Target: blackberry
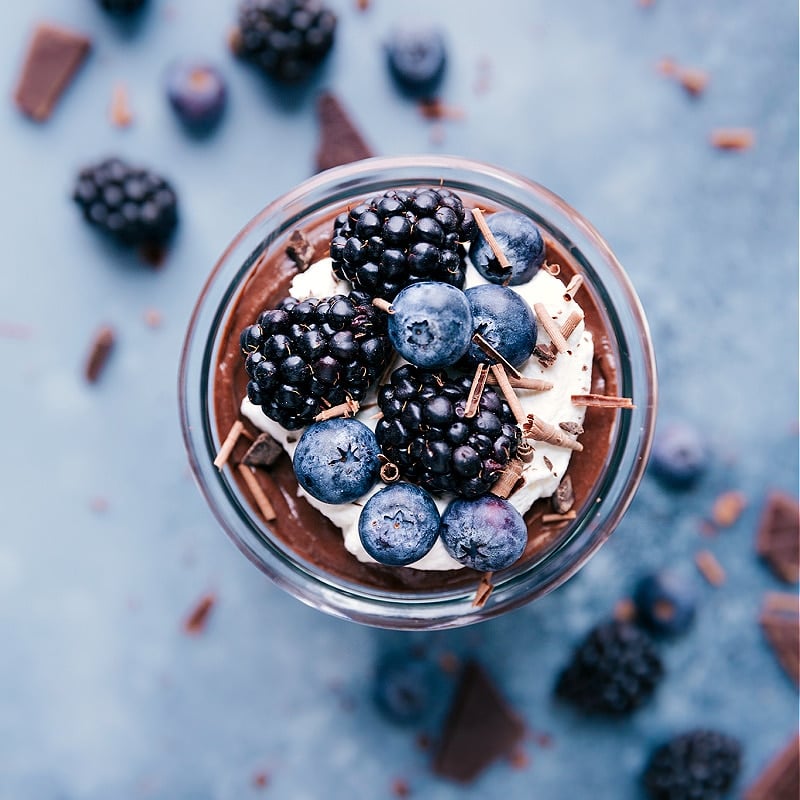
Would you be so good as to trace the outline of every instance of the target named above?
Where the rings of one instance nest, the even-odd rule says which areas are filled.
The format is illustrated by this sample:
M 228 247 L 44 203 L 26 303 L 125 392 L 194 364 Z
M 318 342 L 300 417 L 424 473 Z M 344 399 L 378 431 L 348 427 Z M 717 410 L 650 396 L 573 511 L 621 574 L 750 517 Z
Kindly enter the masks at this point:
M 249 378 L 247 393 L 251 402 L 260 406 L 266 415 L 288 429 L 296 429 L 310 424 L 316 415 L 326 407 L 341 404 L 348 398 L 361 401 L 384 367 L 392 351 L 386 336 L 386 315 L 374 308 L 364 294 L 354 292 L 349 295 L 337 295 L 323 299 L 311 298 L 301 301 L 287 297 L 274 309 L 261 312 L 256 323 L 244 329 L 240 337 L 240 344 Z
M 82 210 L 85 220 L 125 245 L 162 244 L 169 238 L 177 224 L 177 197 L 173 188 L 164 178 L 149 170 L 131 166 L 117 158 L 110 158 L 81 170 L 72 197 Z
M 653 800 L 719 800 L 733 784 L 740 770 L 741 758 L 741 744 L 735 739 L 713 730 L 697 729 L 677 736 L 658 747 L 651 756 L 643 777 L 648 796 Z
M 376 437 L 384 455 L 399 468 L 400 476 L 434 493 L 452 492 L 468 499 L 474 499 L 487 493 L 509 461 L 516 455 L 521 433 L 503 396 L 492 387 L 484 388 L 477 414 L 469 419 L 463 416 L 472 378 L 468 377 L 451 379 L 443 371 L 427 371 L 408 364 L 394 370 L 388 383 L 379 389 L 378 400 L 383 416 L 376 428 Z
M 288 83 L 293 83 L 305 80 L 327 54 L 333 45 L 337 20 L 334 13 L 317 0 L 243 0 L 239 7 L 238 22 L 233 48 L 237 55 L 254 64 L 269 76 Z
M 117 15 L 130 15 L 140 10 L 146 4 L 147 0 L 98 0 L 99 4 L 102 8 L 110 13 Z
M 559 676 L 556 687 L 556 694 L 585 713 L 615 716 L 624 716 L 634 711 L 651 697 L 663 674 L 663 666 L 655 645 L 647 634 L 630 624 L 611 620 L 595 627 L 575 651 L 571 661 Z
M 335 219 L 330 252 L 335 273 L 369 295 L 390 300 L 406 285 L 423 280 L 439 281 L 462 288 L 465 274 L 464 243 L 472 241 L 476 228 L 470 209 L 465 209 L 459 196 L 444 188 L 419 188 L 412 190 L 392 190 L 364 201 Z

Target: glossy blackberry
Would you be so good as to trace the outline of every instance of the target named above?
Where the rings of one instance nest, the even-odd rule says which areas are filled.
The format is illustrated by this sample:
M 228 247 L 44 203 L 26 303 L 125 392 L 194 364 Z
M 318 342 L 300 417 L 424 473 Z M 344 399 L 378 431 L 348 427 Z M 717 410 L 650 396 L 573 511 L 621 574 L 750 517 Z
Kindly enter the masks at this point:
M 87 222 L 125 245 L 156 244 L 164 243 L 171 235 L 177 224 L 178 218 L 176 193 L 170 184 L 161 176 L 149 170 L 132 166 L 117 158 L 111 158 L 80 170 L 72 198 L 80 207 Z
M 470 210 L 465 208 L 459 196 L 444 188 L 420 188 L 412 190 L 393 190 L 366 200 L 335 218 L 330 252 L 335 273 L 369 295 L 390 300 L 406 285 L 419 281 L 439 281 L 461 288 L 464 282 L 465 264 L 463 244 L 471 241 L 475 231 L 475 224 Z
M 651 697 L 663 674 L 663 666 L 655 645 L 647 634 L 630 624 L 616 621 L 599 624 L 576 649 L 569 664 L 560 674 L 556 687 L 556 694 L 585 713 L 615 716 L 624 716 L 634 711 Z
M 739 772 L 741 763 L 741 745 L 736 739 L 712 730 L 696 729 L 675 737 L 657 748 L 652 754 L 644 774 L 644 783 L 650 800 L 717 800 L 723 797 L 733 784 Z
M 384 368 L 391 351 L 386 335 L 386 316 L 373 307 L 365 295 L 354 292 L 349 295 L 337 295 L 324 299 L 310 298 L 301 302 L 287 296 L 275 309 L 264 311 L 255 323 L 241 331 L 240 344 L 250 381 L 246 389 L 250 402 L 260 406 L 266 415 L 289 430 L 309 425 L 323 408 L 344 403 L 346 399 L 361 400 Z
M 376 437 L 384 455 L 399 468 L 400 476 L 434 493 L 451 492 L 468 499 L 476 498 L 487 493 L 516 452 L 522 434 L 505 400 L 494 388 L 486 386 L 482 395 L 478 412 L 474 417 L 465 418 L 464 411 L 471 382 L 471 377 L 451 379 L 444 372 L 423 370 L 409 364 L 394 370 L 389 382 L 378 390 L 378 400 L 383 416 L 376 428 Z
M 233 47 L 236 54 L 254 64 L 269 76 L 288 83 L 294 83 L 306 79 L 327 54 L 333 45 L 337 19 L 334 13 L 317 0 L 243 0 L 239 7 L 238 24 Z
M 138 11 L 146 5 L 147 0 L 98 0 L 99 4 L 102 8 L 110 13 L 117 15 L 129 15 Z

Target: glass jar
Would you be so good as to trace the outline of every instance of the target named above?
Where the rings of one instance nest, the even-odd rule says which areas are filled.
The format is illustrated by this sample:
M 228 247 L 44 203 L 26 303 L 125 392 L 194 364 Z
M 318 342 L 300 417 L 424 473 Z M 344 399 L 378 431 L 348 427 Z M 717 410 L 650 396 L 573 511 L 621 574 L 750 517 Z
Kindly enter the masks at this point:
M 611 535 L 629 505 L 644 472 L 653 434 L 656 400 L 655 363 L 647 324 L 634 288 L 606 243 L 588 222 L 560 198 L 535 183 L 494 166 L 454 157 L 415 156 L 370 159 L 330 170 L 308 180 L 270 204 L 239 233 L 213 269 L 194 309 L 182 353 L 179 388 L 182 431 L 194 476 L 218 522 L 241 551 L 274 582 L 305 603 L 333 615 L 366 624 L 399 629 L 437 629 L 469 624 L 498 615 L 548 593 L 571 577 Z M 298 228 L 309 230 L 349 205 L 392 188 L 441 184 L 459 194 L 468 206 L 519 211 L 537 222 L 545 238 L 556 244 L 574 263 L 603 318 L 608 340 L 607 356 L 616 367 L 617 395 L 633 398 L 634 409 L 604 411 L 614 415 L 609 447 L 590 494 L 551 547 L 493 577 L 494 589 L 483 607 L 473 605 L 476 584 L 434 591 L 392 591 L 347 580 L 300 556 L 275 534 L 244 495 L 232 469 L 218 471 L 212 463 L 225 435 L 218 430 L 214 399 L 221 349 L 231 338 L 226 326 L 242 289 L 264 258 L 285 248 L 290 234 Z

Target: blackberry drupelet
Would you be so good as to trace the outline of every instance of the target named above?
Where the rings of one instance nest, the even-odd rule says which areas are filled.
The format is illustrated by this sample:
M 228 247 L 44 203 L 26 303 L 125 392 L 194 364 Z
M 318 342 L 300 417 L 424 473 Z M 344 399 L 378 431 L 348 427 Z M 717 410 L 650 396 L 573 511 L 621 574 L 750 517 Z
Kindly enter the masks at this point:
M 117 15 L 130 15 L 140 10 L 146 4 L 147 0 L 98 0 L 101 7 L 110 13 Z
M 296 429 L 310 424 L 316 415 L 326 407 L 340 404 L 348 399 L 361 400 L 385 366 L 391 351 L 386 335 L 386 317 L 373 306 L 365 295 L 354 292 L 349 295 L 337 295 L 324 299 L 310 298 L 301 302 L 288 296 L 275 309 L 264 311 L 256 323 L 242 330 L 240 343 L 250 381 L 246 390 L 250 401 L 260 406 L 266 415 L 288 429 Z
M 295 83 L 306 79 L 327 54 L 333 45 L 337 19 L 334 13 L 317 0 L 243 0 L 239 8 L 238 27 L 235 33 L 233 48 L 237 55 L 254 64 L 269 76 L 288 83 Z
M 125 245 L 163 244 L 170 236 L 178 223 L 177 197 L 173 188 L 163 177 L 149 170 L 131 166 L 117 158 L 110 158 L 81 170 L 72 197 L 82 210 L 85 220 Z
M 631 624 L 613 621 L 596 626 L 575 651 L 571 661 L 559 676 L 556 687 L 556 694 L 585 713 L 615 716 L 624 716 L 634 711 L 649 699 L 663 675 L 663 666 L 655 645 L 648 635 Z
M 471 381 L 470 377 L 451 379 L 443 371 L 427 371 L 408 364 L 394 370 L 388 383 L 378 390 L 378 400 L 383 416 L 376 428 L 376 437 L 384 455 L 397 466 L 402 477 L 434 493 L 453 492 L 464 498 L 474 499 L 488 492 L 510 460 L 516 455 L 521 433 L 504 398 L 491 386 L 484 389 L 477 414 L 470 419 L 463 416 Z
M 741 744 L 735 739 L 713 730 L 697 729 L 677 736 L 658 747 L 651 756 L 643 777 L 648 796 L 653 800 L 717 800 L 723 797 L 733 784 L 740 770 L 741 756 Z
M 470 209 L 465 209 L 459 196 L 444 188 L 420 188 L 412 190 L 393 190 L 367 200 L 335 218 L 330 252 L 335 273 L 371 296 L 391 300 L 406 285 L 422 280 L 439 281 L 462 288 L 465 274 L 464 243 L 472 241 L 476 228 Z

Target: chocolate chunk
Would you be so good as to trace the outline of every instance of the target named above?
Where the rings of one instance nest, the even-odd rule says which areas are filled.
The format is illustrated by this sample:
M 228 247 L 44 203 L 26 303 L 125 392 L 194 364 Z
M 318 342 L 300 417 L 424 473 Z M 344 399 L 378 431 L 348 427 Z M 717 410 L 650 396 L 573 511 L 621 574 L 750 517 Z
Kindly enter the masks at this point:
M 244 464 L 254 467 L 268 467 L 272 466 L 283 451 L 281 445 L 267 433 L 261 433 L 246 452 L 242 460 Z
M 434 771 L 442 776 L 463 783 L 468 783 L 499 757 L 511 758 L 524 734 L 524 725 L 517 715 L 511 710 L 486 672 L 478 663 L 471 661 L 466 664 L 445 724 L 443 734 L 434 759 Z
M 290 236 L 286 249 L 286 254 L 295 264 L 299 272 L 304 272 L 311 264 L 313 257 L 314 248 L 302 232 L 297 228 Z
M 771 493 L 767 499 L 759 526 L 756 543 L 757 552 L 766 562 L 776 576 L 787 583 L 797 583 L 800 578 L 800 507 L 797 500 L 783 493 L 775 491 Z
M 92 343 L 91 347 L 85 368 L 85 378 L 90 383 L 95 383 L 100 377 L 107 363 L 115 342 L 115 335 L 113 329 L 106 325 L 98 330 Z
M 318 99 L 317 112 L 320 128 L 320 142 L 316 157 L 317 172 L 337 166 L 373 156 L 373 152 L 337 98 L 331 92 L 323 92 Z
M 571 477 L 569 475 L 565 475 L 556 490 L 551 499 L 551 503 L 553 510 L 556 514 L 565 514 L 570 511 L 574 503 L 574 494 Z
M 797 597 L 789 594 L 769 593 L 766 598 L 760 618 L 760 624 L 778 662 L 795 683 L 800 687 L 800 608 Z
M 557 358 L 557 354 L 554 347 L 550 344 L 539 345 L 537 344 L 534 349 L 533 354 L 543 367 L 547 368 L 553 364 Z
M 800 795 L 800 736 L 794 736 L 781 752 L 777 754 L 756 779 L 748 788 L 744 795 L 744 800 L 796 800 Z
M 48 119 L 63 93 L 90 51 L 92 41 L 82 34 L 47 23 L 41 23 L 35 28 L 14 94 L 14 100 L 19 109 L 33 119 L 40 122 Z

